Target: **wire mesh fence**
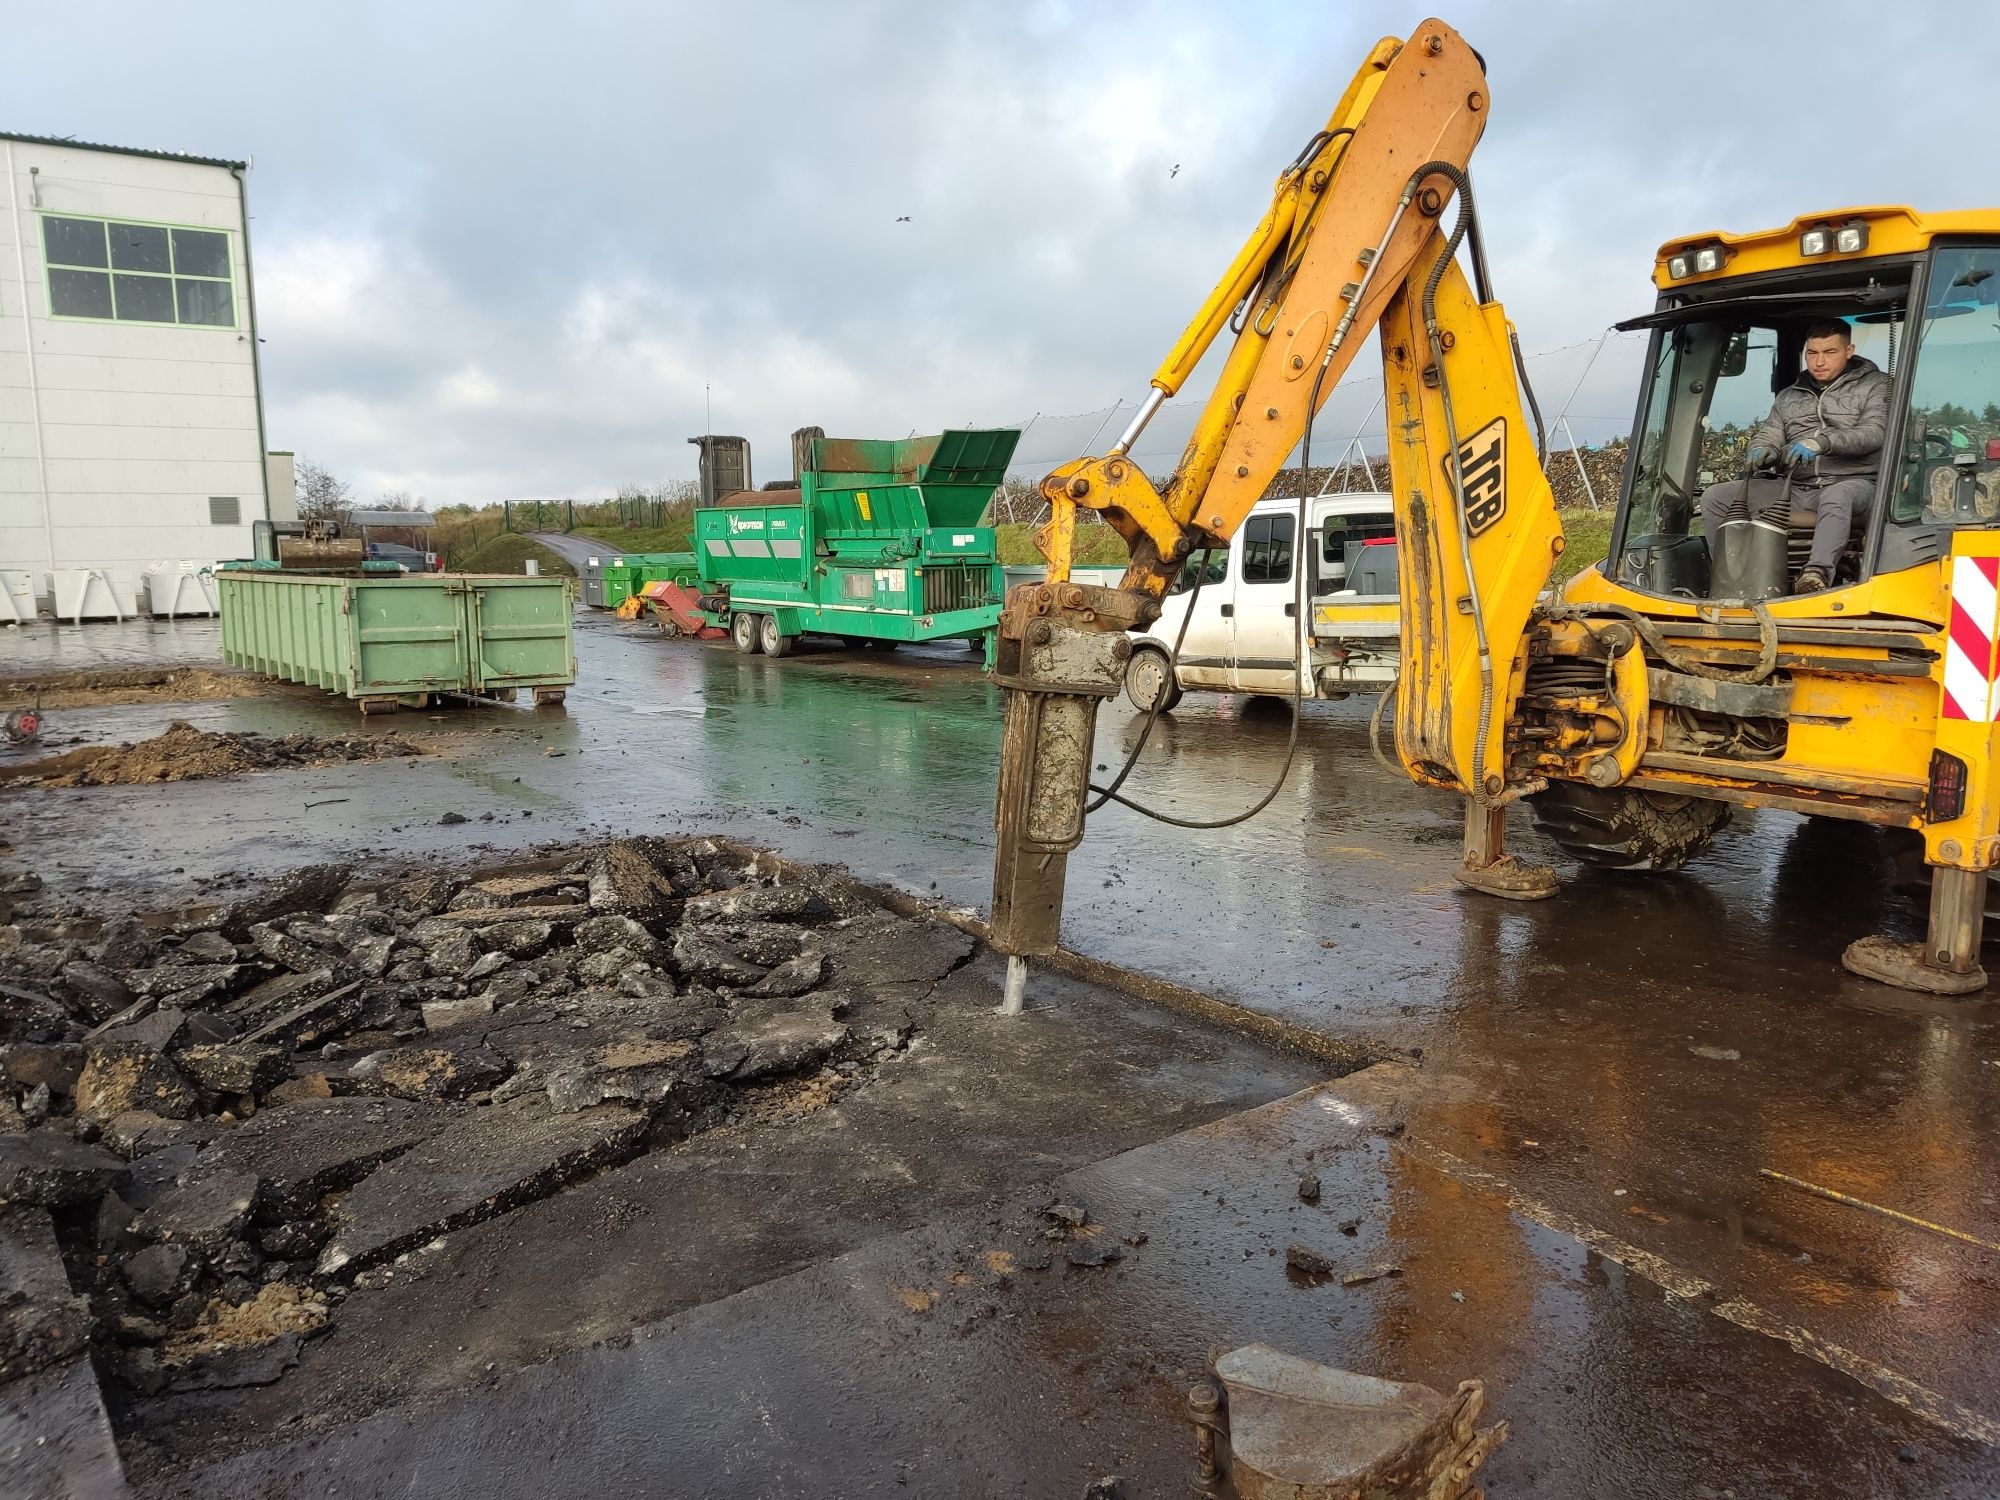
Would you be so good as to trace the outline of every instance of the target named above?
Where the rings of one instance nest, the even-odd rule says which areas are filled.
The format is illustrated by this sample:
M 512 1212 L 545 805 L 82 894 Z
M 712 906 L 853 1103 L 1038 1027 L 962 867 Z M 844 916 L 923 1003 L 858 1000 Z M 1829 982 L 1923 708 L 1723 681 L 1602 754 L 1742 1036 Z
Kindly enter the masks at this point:
M 1643 364 L 1646 335 L 1608 330 L 1589 339 L 1524 356 L 1528 377 L 1540 403 L 1548 441 L 1547 468 L 1563 502 L 1573 491 L 1579 503 L 1595 508 L 1615 497 L 1623 445 Z M 1099 453 L 1136 411 L 1136 403 L 1122 399 L 1109 406 L 1068 414 L 1037 413 L 1018 426 L 1022 433 L 1005 484 L 994 500 L 996 520 L 1034 520 L 1040 506 L 1033 482 L 1057 466 L 1081 455 Z M 1355 377 L 1341 383 L 1314 421 L 1312 442 L 1315 455 L 1332 450 L 1342 456 L 1324 470 L 1315 462 L 1314 475 L 1332 472 L 1338 484 L 1359 489 L 1363 472 L 1374 475 L 1367 484 L 1385 488 L 1387 435 L 1380 377 Z M 1201 400 L 1185 398 L 1162 407 L 1131 452 L 1148 473 L 1163 477 L 1176 466 L 1200 414 Z

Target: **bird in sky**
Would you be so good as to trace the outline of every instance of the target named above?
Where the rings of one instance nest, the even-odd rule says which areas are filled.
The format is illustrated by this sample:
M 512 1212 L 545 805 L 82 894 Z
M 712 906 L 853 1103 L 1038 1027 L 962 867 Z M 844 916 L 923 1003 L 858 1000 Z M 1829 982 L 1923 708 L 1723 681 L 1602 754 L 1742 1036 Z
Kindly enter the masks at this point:
M 1180 169 L 1180 164 L 1176 163 L 1169 172 L 1170 179 L 1176 177 Z
M 912 222 L 912 216 L 904 215 L 906 216 L 900 216 L 894 221 L 898 223 L 908 223 Z

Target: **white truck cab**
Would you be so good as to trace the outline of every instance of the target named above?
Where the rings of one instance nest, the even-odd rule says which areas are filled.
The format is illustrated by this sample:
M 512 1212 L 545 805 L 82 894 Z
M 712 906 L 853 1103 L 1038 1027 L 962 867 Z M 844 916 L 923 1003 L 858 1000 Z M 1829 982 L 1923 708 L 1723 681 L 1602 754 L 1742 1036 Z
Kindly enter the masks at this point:
M 1291 697 L 1297 684 L 1304 697 L 1335 700 L 1355 691 L 1380 692 L 1396 680 L 1399 616 L 1392 498 L 1384 493 L 1335 493 L 1306 501 L 1310 544 L 1306 550 L 1309 631 L 1297 620 L 1296 537 L 1300 504 L 1295 498 L 1259 501 L 1232 539 L 1227 553 L 1212 556 L 1197 598 L 1193 587 L 1202 557 L 1191 558 L 1164 602 L 1160 620 L 1136 638 L 1125 681 L 1127 695 L 1139 709 L 1171 709 L 1186 690 L 1196 689 Z M 1174 671 L 1168 663 L 1192 598 L 1194 608 Z M 1300 677 L 1300 639 L 1307 639 L 1307 671 Z

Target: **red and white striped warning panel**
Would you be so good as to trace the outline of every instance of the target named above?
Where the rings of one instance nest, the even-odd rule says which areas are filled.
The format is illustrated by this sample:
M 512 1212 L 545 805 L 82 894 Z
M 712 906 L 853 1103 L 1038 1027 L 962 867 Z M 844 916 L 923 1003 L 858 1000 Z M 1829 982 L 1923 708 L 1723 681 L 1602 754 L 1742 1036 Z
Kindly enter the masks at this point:
M 1951 608 L 1944 663 L 1942 717 L 1986 723 L 1994 717 L 1996 636 L 2000 636 L 2000 557 L 1961 557 L 1954 558 L 1951 573 Z

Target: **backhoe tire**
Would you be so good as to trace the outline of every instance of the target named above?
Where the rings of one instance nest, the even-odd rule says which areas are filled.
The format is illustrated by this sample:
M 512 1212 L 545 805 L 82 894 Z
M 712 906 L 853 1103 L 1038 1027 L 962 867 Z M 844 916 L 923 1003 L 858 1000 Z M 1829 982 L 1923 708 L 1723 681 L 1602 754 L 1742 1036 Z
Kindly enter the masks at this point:
M 1604 869 L 1637 872 L 1676 871 L 1707 848 L 1731 815 L 1729 804 L 1716 800 L 1625 788 L 1602 789 L 1560 781 L 1530 798 L 1535 824 L 1563 850 L 1587 864 Z
M 1124 679 L 1125 692 L 1132 705 L 1142 713 L 1152 712 L 1157 698 L 1159 712 L 1170 712 L 1183 696 L 1167 653 L 1153 647 L 1141 647 L 1133 652 L 1127 663 Z
M 797 639 L 784 634 L 775 615 L 763 615 L 759 622 L 758 644 L 765 655 L 776 658 L 791 655 Z
M 731 639 L 735 649 L 741 654 L 757 654 L 761 649 L 759 641 L 759 616 L 744 612 L 735 612 L 731 618 L 730 629 Z

